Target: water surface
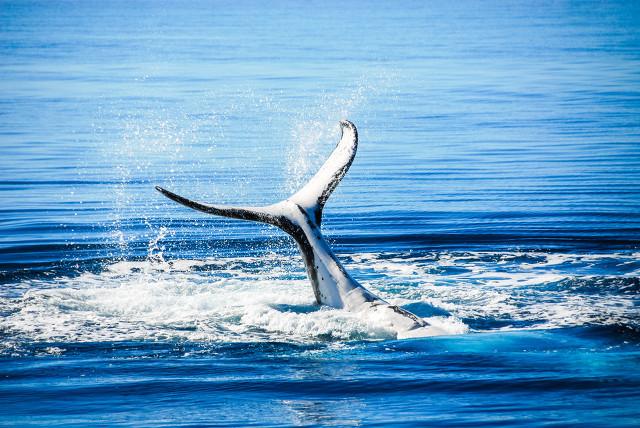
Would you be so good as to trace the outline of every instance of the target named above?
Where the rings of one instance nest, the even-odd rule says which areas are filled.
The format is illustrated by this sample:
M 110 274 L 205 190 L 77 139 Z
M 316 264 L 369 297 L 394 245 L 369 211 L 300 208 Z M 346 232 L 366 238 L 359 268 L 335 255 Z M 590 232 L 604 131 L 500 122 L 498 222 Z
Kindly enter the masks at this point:
M 503 426 L 578 425 L 637 426 L 639 396 L 640 184 L 640 8 L 634 2 L 404 2 L 388 5 L 353 2 L 296 4 L 292 2 L 73 2 L 1 1 L 0 6 L 0 400 L 2 425 L 118 426 L 287 425 L 433 425 Z M 351 119 L 359 128 L 360 146 L 354 165 L 325 208 L 323 229 L 351 273 L 375 293 L 445 327 L 450 336 L 398 341 L 378 320 L 316 305 L 294 242 L 274 228 L 198 214 L 161 197 L 152 187 L 157 184 L 205 202 L 267 204 L 286 198 L 314 173 L 337 142 L 341 118 Z

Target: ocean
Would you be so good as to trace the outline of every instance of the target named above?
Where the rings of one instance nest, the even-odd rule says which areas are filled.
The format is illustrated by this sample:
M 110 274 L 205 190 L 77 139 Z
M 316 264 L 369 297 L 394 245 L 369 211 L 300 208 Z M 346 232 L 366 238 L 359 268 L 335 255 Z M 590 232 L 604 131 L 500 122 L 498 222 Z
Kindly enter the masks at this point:
M 640 3 L 623 1 L 457 2 L 58 1 L 0 1 L 0 426 L 327 426 L 639 426 L 640 414 Z M 379 319 L 317 305 L 294 241 L 274 227 L 196 213 L 156 193 L 155 184 L 203 202 L 260 206 L 283 200 L 302 186 L 322 164 L 340 138 L 339 119 L 355 122 L 360 138 L 357 159 L 324 208 L 323 232 L 352 276 L 384 299 L 439 324 L 450 335 L 400 340 Z

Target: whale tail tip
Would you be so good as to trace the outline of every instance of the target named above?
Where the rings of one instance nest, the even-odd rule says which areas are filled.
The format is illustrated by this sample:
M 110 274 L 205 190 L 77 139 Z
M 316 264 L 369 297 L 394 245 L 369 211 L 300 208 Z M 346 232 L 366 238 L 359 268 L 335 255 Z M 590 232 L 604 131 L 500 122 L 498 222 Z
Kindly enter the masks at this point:
M 321 223 L 323 208 L 330 196 L 347 172 L 353 161 L 357 150 L 358 138 L 357 129 L 353 123 L 345 119 L 340 121 L 341 137 L 336 147 L 315 175 L 299 190 L 287 199 L 309 212 L 319 227 Z M 279 208 L 280 203 L 262 207 L 243 207 L 209 204 L 195 201 L 176 194 L 159 186 L 154 188 L 168 198 L 188 207 L 203 212 L 232 218 L 262 222 L 278 226 L 282 225 L 280 218 L 284 215 Z

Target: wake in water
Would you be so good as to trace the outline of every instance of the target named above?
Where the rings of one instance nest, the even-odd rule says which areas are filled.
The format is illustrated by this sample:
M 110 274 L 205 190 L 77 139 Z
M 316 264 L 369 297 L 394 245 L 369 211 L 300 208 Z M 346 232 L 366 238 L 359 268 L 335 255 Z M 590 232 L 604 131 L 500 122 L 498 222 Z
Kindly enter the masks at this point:
M 395 333 L 386 328 L 384 322 L 364 312 L 357 313 L 317 306 L 298 257 L 269 254 L 258 257 L 234 257 L 204 260 L 164 260 L 156 250 L 147 261 L 123 261 L 110 264 L 101 272 L 34 280 L 24 280 L 4 287 L 0 299 L 3 352 L 16 352 L 24 342 L 100 342 L 136 340 L 184 340 L 202 342 L 257 342 L 276 341 L 300 343 L 393 339 Z M 635 332 L 640 331 L 637 314 L 640 268 L 638 253 L 614 254 L 554 254 L 539 252 L 463 252 L 413 254 L 374 253 L 345 256 L 345 265 L 371 290 L 389 302 L 408 309 L 451 334 L 521 329 L 545 329 L 579 326 L 614 326 Z

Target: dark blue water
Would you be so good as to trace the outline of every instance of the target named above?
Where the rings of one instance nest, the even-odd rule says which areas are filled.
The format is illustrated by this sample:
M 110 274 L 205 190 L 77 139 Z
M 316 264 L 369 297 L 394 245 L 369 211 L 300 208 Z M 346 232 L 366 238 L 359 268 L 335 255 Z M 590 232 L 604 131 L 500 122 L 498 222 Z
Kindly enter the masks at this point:
M 401 426 L 638 426 L 640 414 L 640 6 L 634 2 L 402 2 L 387 5 L 361 2 L 67 2 L 1 1 L 0 14 L 0 426 L 396 425 Z M 452 335 L 402 341 L 368 316 L 317 306 L 293 241 L 274 228 L 198 214 L 161 197 L 152 187 L 157 184 L 207 202 L 267 204 L 283 199 L 305 182 L 323 162 L 339 137 L 338 120 L 349 117 L 360 129 L 358 158 L 325 209 L 324 231 L 351 274 L 382 297 L 446 328 Z

